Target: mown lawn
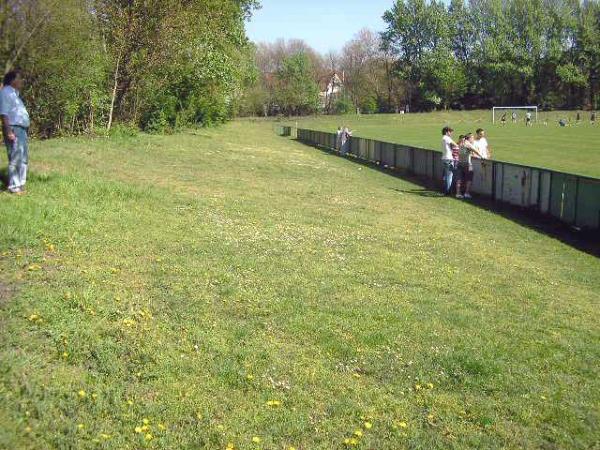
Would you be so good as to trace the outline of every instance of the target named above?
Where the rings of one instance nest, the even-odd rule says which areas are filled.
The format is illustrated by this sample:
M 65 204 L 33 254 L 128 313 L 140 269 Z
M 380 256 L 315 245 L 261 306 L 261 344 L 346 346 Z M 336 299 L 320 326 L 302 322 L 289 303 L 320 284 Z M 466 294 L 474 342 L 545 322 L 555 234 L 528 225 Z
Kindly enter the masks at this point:
M 321 116 L 288 121 L 285 123 L 312 129 L 333 132 L 340 126 L 346 125 L 353 129 L 356 136 L 409 145 L 440 150 L 441 128 L 449 123 L 455 130 L 455 137 L 482 128 L 486 129 L 494 159 L 541 167 L 600 178 L 600 117 L 594 126 L 589 123 L 590 113 L 586 112 L 581 113 L 582 122 L 577 126 L 575 122 L 576 112 L 539 112 L 540 123 L 527 129 L 522 120 L 517 124 L 510 123 L 506 125 L 492 124 L 491 111 L 448 112 L 420 113 L 404 115 L 389 114 L 375 115 Z M 573 126 L 561 128 L 557 125 L 560 117 L 571 119 Z M 524 112 L 519 112 L 520 119 L 524 118 Z M 547 120 L 548 126 L 540 124 Z
M 600 296 L 600 259 L 471 204 L 429 194 L 414 184 L 273 135 L 270 123 L 236 122 L 220 128 L 177 135 L 103 139 L 65 139 L 34 143 L 32 154 L 32 177 L 27 197 L 0 196 L 0 449 L 332 449 L 350 447 L 364 449 L 589 449 L 600 443 L 600 326 L 597 319 Z

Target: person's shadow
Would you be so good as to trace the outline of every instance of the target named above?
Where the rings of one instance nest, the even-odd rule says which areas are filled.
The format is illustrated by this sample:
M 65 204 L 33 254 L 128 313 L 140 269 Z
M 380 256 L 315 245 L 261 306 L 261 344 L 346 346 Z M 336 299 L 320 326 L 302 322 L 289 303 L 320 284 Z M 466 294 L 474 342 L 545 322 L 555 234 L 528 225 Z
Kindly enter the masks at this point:
M 408 189 L 404 190 L 395 188 L 393 190 L 401 193 L 414 195 L 422 197 L 431 197 L 435 198 L 442 197 L 446 196 L 441 192 L 425 188 L 417 189 Z
M 54 178 L 54 174 L 43 173 L 39 173 L 35 171 L 29 171 L 28 176 L 28 183 L 45 183 L 49 182 Z M 8 191 L 8 169 L 5 165 L 5 167 L 0 168 L 0 192 L 4 192 Z
M 5 191 L 7 190 L 8 182 L 8 171 L 7 167 L 3 167 L 0 171 L 0 191 Z

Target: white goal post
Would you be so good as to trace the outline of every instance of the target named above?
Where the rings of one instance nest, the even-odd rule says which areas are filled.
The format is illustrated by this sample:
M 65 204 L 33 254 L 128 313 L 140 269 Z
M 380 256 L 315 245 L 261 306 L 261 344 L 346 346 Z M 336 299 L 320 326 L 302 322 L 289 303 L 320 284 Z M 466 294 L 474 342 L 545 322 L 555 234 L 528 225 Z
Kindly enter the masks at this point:
M 492 112 L 493 117 L 492 118 L 493 123 L 496 123 L 496 116 L 497 111 L 504 110 L 508 110 L 512 111 L 517 110 L 530 110 L 535 112 L 535 120 L 537 123 L 538 119 L 538 107 L 536 106 L 513 106 L 509 107 L 493 107 Z M 508 120 L 512 120 L 512 117 L 510 117 L 509 116 Z M 512 112 L 511 115 L 512 116 Z

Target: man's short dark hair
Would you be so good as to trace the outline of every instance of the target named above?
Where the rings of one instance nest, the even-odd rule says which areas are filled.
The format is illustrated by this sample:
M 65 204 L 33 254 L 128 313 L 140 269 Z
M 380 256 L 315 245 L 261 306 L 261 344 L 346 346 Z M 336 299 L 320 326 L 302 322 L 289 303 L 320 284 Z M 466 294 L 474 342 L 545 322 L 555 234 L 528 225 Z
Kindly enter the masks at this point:
M 476 130 L 476 134 L 479 134 L 485 130 L 481 128 L 479 128 Z
M 8 72 L 4 75 L 3 81 L 3 85 L 6 86 L 10 85 L 14 80 L 20 76 L 21 76 L 22 72 L 21 71 L 17 69 L 18 70 L 12 70 Z
M 450 127 L 447 126 L 442 129 L 442 135 L 446 135 L 449 132 L 453 132 L 454 130 Z

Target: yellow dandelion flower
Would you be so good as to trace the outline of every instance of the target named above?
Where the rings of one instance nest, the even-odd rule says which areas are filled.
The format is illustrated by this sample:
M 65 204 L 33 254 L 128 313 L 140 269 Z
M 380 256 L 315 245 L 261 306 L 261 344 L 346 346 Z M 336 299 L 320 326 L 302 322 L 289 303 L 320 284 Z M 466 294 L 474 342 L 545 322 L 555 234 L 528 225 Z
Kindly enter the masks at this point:
M 85 427 L 85 425 L 80 423 L 80 424 L 77 425 L 77 427 L 79 430 L 83 430 Z
M 268 400 L 266 404 L 271 407 L 276 407 L 281 405 L 281 401 L 277 400 Z
M 417 391 L 422 389 L 422 386 L 420 384 L 416 384 L 415 386 L 415 390 L 417 390 Z
M 135 432 L 139 434 L 142 433 L 143 429 L 142 431 L 142 427 L 138 426 L 136 426 L 134 430 L 135 430 Z
M 97 399 L 98 395 L 95 393 L 94 393 L 90 396 L 94 399 Z
M 427 383 L 427 388 L 429 389 L 433 389 L 434 386 L 433 383 Z
M 88 395 L 87 394 L 85 390 L 79 390 L 78 393 L 77 393 L 80 398 L 84 398 Z
M 62 357 L 66 359 L 67 357 L 68 359 L 69 353 L 67 352 L 63 352 L 62 355 Z
M 150 422 L 149 419 L 145 418 L 142 421 L 142 423 L 145 425 L 149 425 Z
M 100 436 L 101 438 L 107 440 L 108 438 L 109 440 L 111 436 L 110 435 L 105 433 L 101 433 Z
M 398 424 L 399 428 L 407 428 L 407 426 L 408 426 L 406 422 L 402 421 L 398 422 Z
M 223 431 L 225 427 L 223 426 L 225 425 L 220 424 L 216 427 L 219 431 Z
M 160 423 L 159 422 L 158 427 L 161 431 L 163 431 L 167 428 L 166 427 L 164 424 Z
M 29 426 L 28 426 L 26 427 L 25 428 L 25 432 L 30 433 L 32 430 L 33 429 Z
M 130 399 L 128 399 L 127 402 L 128 405 L 131 406 L 135 403 Z
M 291 446 L 287 449 L 290 450 L 297 450 L 295 447 Z
M 196 417 L 198 420 L 202 420 L 202 418 L 203 418 L 201 413 L 199 412 L 196 413 Z
M 252 442 L 256 444 L 259 444 L 261 441 L 260 437 L 256 436 L 255 435 L 252 439 Z
M 361 375 L 358 373 L 353 373 L 353 377 L 357 378 L 361 378 Z
M 28 266 L 28 270 L 31 271 L 36 271 L 41 270 L 41 266 L 37 264 L 32 264 Z
M 249 374 L 246 376 L 247 380 L 251 381 L 254 380 L 254 376 L 250 374 Z
M 150 430 L 150 427 L 147 425 L 143 425 L 141 428 L 142 432 L 146 432 Z
M 364 423 L 364 428 L 367 429 L 371 429 L 373 425 L 371 424 L 373 423 L 367 422 Z
M 360 430 L 356 430 L 354 433 L 355 436 L 359 437 L 359 438 L 363 436 L 363 432 Z
M 358 440 L 355 438 L 347 438 L 344 440 L 344 444 L 348 446 L 355 446 L 358 444 Z
M 30 322 L 34 322 L 40 320 L 40 316 L 37 314 L 31 314 L 28 318 L 28 319 Z
M 145 440 L 149 441 L 153 439 L 153 435 L 151 433 L 147 433 L 145 436 Z
M 235 448 L 233 443 L 228 443 L 226 447 L 226 450 L 234 450 Z
M 434 419 L 434 415 L 433 414 L 429 414 L 428 416 L 427 414 L 427 419 L 431 421 L 432 420 Z

